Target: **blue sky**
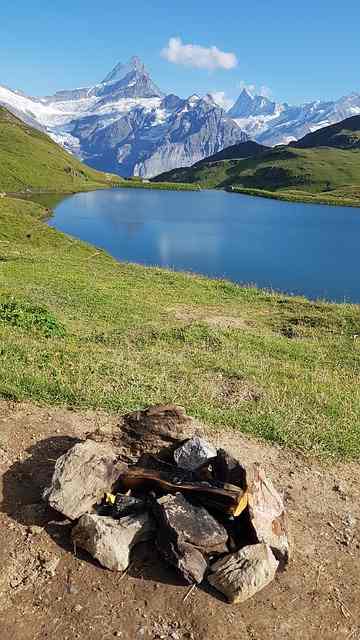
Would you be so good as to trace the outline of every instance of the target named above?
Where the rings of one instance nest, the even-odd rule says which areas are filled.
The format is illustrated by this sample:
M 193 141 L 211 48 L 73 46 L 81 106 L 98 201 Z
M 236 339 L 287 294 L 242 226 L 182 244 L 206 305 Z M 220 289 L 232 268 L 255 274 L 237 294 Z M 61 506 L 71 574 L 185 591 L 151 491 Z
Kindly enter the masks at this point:
M 322 0 L 292 2 L 283 0 L 229 0 L 223 1 L 179 0 L 136 0 L 132 2 L 83 0 L 55 0 L 48 2 L 37 0 L 3 0 L 0 17 L 0 83 L 33 95 L 46 95 L 60 89 L 91 85 L 101 80 L 119 60 L 125 61 L 135 54 L 144 60 L 155 82 L 164 90 L 186 96 L 194 92 L 223 91 L 229 99 L 237 97 L 242 83 L 268 88 L 275 98 L 295 103 L 318 98 L 331 99 L 360 89 L 359 73 L 360 51 L 359 39 L 360 3 L 354 0 L 334 3 Z M 213 69 L 193 67 L 198 50 L 192 49 L 188 66 L 169 61 L 160 55 L 171 37 L 178 37 L 185 44 L 207 47 L 215 46 L 222 52 L 236 55 L 236 67 L 226 58 L 228 68 L 221 67 Z

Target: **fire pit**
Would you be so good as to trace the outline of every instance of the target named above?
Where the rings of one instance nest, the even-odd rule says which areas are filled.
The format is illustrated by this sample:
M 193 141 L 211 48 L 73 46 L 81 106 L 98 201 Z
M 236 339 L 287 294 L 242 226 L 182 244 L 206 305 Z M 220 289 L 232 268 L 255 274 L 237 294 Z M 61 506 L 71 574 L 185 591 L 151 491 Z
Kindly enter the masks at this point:
M 286 566 L 289 559 L 289 544 L 286 515 L 282 498 L 258 463 L 245 467 L 228 452 L 215 448 L 200 436 L 201 427 L 176 404 L 153 407 L 122 417 L 119 432 L 109 437 L 98 433 L 90 434 L 87 440 L 78 443 L 57 461 L 51 486 L 43 494 L 49 505 L 74 522 L 72 537 L 75 545 L 86 550 L 105 568 L 115 571 L 127 571 L 132 550 L 139 542 L 154 541 L 164 562 L 176 569 L 190 585 L 206 581 L 232 602 L 243 602 L 270 583 L 278 570 Z

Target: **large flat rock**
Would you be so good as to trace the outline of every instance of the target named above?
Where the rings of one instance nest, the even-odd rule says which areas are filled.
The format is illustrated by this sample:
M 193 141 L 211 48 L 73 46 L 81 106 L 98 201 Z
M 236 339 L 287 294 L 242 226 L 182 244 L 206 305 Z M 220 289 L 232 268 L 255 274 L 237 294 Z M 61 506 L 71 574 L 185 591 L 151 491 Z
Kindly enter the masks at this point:
M 51 485 L 44 493 L 44 498 L 48 500 L 50 506 L 70 519 L 75 520 L 91 510 L 97 502 L 101 500 L 105 492 L 110 492 L 121 474 L 127 469 L 127 465 L 120 461 L 115 450 L 111 445 L 88 440 L 77 444 L 57 460 Z
M 195 431 L 199 426 L 195 420 L 186 414 L 185 409 L 178 405 L 170 404 L 168 405 L 155 405 L 141 411 L 136 411 L 122 417 L 119 424 L 120 428 L 119 444 L 135 456 L 139 456 L 143 453 L 150 453 L 163 454 L 167 457 L 170 457 L 174 448 L 178 447 L 185 439 L 193 435 Z
M 200 583 L 204 578 L 207 568 L 207 557 L 217 553 L 223 553 L 227 551 L 228 534 L 225 528 L 218 522 L 211 515 L 205 508 L 188 502 L 180 492 L 174 495 L 167 495 L 158 499 L 154 510 L 158 525 L 158 533 L 157 542 L 159 550 L 167 562 L 178 569 L 186 581 Z
M 208 577 L 209 583 L 226 596 L 230 603 L 239 603 L 244 602 L 268 585 L 274 578 L 279 564 L 268 545 L 262 543 L 245 547 L 236 553 L 226 556 L 211 566 L 212 574 Z
M 129 565 L 131 550 L 137 543 L 151 539 L 155 532 L 154 522 L 146 512 L 135 516 L 128 516 L 115 521 L 112 517 L 99 516 L 94 514 L 86 514 L 80 518 L 72 533 L 73 541 L 80 547 L 87 551 L 105 567 L 113 571 L 124 571 Z

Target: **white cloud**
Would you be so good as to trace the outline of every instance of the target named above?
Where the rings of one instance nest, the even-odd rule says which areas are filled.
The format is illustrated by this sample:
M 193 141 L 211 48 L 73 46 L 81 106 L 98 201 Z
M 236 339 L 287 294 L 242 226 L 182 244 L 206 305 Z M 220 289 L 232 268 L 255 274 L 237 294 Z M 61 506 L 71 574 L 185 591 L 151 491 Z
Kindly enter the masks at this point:
M 184 44 L 179 36 L 170 38 L 167 46 L 161 51 L 161 55 L 170 62 L 175 64 L 179 64 L 196 68 L 212 70 L 220 68 L 225 69 L 231 69 L 237 66 L 238 62 L 234 53 L 227 53 L 220 50 L 215 46 L 207 48 L 196 44 Z
M 234 102 L 234 100 L 228 97 L 224 91 L 218 91 L 216 92 L 211 92 L 210 94 L 212 98 L 215 102 L 218 105 L 226 111 L 227 111 L 233 106 Z

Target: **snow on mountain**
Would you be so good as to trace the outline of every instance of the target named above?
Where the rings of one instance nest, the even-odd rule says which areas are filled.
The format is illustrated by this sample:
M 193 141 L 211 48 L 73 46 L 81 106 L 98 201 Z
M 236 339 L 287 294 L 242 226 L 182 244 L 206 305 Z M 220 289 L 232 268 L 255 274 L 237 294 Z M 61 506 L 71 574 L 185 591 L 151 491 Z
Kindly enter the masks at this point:
M 237 124 L 218 107 L 210 96 L 201 97 L 195 94 L 184 100 L 174 95 L 165 95 L 152 80 L 139 58 L 132 58 L 127 65 L 118 63 L 101 83 L 94 86 L 61 91 L 41 99 L 28 97 L 4 88 L 0 87 L 0 102 L 23 119 L 46 131 L 57 142 L 92 166 L 126 176 L 133 175 L 151 176 L 177 166 L 189 165 L 229 145 L 248 139 Z
M 173 168 L 190 165 L 229 146 L 251 138 L 265 145 L 283 144 L 302 137 L 312 131 L 360 113 L 360 94 L 354 93 L 332 102 L 318 101 L 298 106 L 279 103 L 244 89 L 235 103 L 227 113 L 217 102 L 214 93 L 201 97 L 195 93 L 185 100 L 173 94 L 165 95 L 153 81 L 139 58 L 134 57 L 126 64 L 118 63 L 103 81 L 93 86 L 61 91 L 52 96 L 34 98 L 0 85 L 0 103 L 26 122 L 46 132 L 57 142 L 92 166 L 107 171 L 113 171 L 125 176 L 134 174 L 148 177 Z
M 248 90 L 244 89 L 235 103 L 228 113 L 247 134 L 258 142 L 270 146 L 285 144 L 302 137 L 308 133 L 335 123 L 353 115 L 360 114 L 360 94 L 354 93 L 337 101 L 316 101 L 297 106 L 292 106 L 286 103 L 276 103 L 263 96 L 252 95 Z
M 257 95 L 252 95 L 247 89 L 243 89 L 240 95 L 235 103 L 228 112 L 229 115 L 234 118 L 247 118 L 253 116 L 271 116 L 279 110 L 279 105 L 263 96 Z
M 81 146 L 86 162 L 98 169 L 113 171 L 121 169 L 123 175 L 135 175 L 150 177 L 168 169 L 180 166 L 188 166 L 214 152 L 215 149 L 221 149 L 232 144 L 234 139 L 238 142 L 245 141 L 247 137 L 233 120 L 227 117 L 221 109 L 207 99 L 191 96 L 187 101 L 167 96 L 158 105 L 152 108 L 139 107 L 131 110 L 105 127 L 100 126 L 97 118 L 80 119 L 74 128 L 74 134 L 81 142 Z

